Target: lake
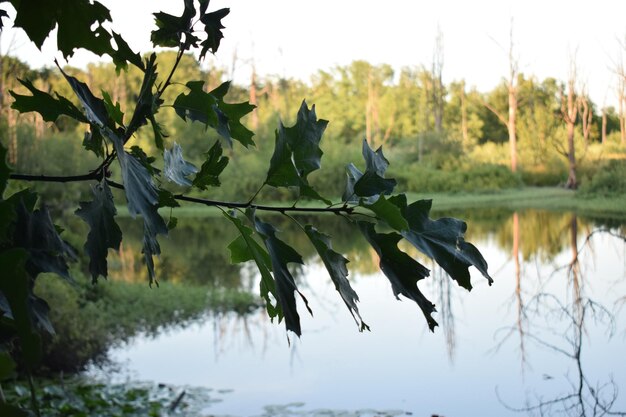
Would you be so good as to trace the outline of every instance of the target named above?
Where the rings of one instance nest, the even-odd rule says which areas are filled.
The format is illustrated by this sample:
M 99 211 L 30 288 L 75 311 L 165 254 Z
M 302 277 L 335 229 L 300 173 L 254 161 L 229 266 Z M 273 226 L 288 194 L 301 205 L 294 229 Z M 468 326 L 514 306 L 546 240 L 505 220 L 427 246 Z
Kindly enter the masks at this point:
M 318 228 L 337 236 L 336 249 L 348 254 L 351 283 L 360 297 L 359 310 L 372 332 L 361 332 L 338 295 L 323 266 L 312 255 L 311 248 L 301 251 L 308 265 L 297 272 L 298 287 L 306 295 L 315 316 L 309 316 L 301 304 L 302 338 L 286 333 L 283 323 L 271 323 L 263 308 L 246 315 L 208 313 L 203 319 L 153 335 L 139 336 L 109 352 L 117 371 L 92 369 L 87 373 L 121 381 L 129 379 L 178 385 L 210 388 L 214 400 L 205 407 L 205 415 L 259 416 L 264 415 L 329 415 L 502 416 L 525 415 L 592 415 L 603 410 L 626 411 L 626 246 L 621 222 L 582 218 L 572 214 L 530 210 L 517 213 L 495 210 L 478 210 L 444 214 L 466 219 L 469 226 L 466 237 L 482 251 L 495 282 L 491 288 L 477 270 L 471 267 L 473 288 L 470 293 L 457 285 L 439 268 L 420 258 L 431 271 L 431 277 L 419 282 L 420 289 L 436 304 L 438 327 L 431 333 L 418 306 L 408 299 L 396 300 L 384 275 L 376 271 L 377 257 L 357 235 L 332 222 Z M 256 290 L 259 277 L 252 265 L 228 266 L 224 242 L 235 236 L 219 219 L 184 220 L 163 245 L 162 270 L 182 286 L 187 279 Z M 282 238 L 291 243 L 296 232 L 284 225 Z

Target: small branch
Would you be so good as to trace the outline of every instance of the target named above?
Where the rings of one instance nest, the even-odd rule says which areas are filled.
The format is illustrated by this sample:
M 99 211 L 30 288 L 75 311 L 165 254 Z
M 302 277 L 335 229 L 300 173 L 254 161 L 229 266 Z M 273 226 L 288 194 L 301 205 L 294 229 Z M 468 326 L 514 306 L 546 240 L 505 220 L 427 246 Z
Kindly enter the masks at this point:
M 184 54 L 185 49 L 181 46 L 177 55 L 176 60 L 165 82 L 161 88 L 157 90 L 157 96 L 161 96 L 165 89 L 170 85 L 172 77 L 178 66 Z
M 9 178 L 15 180 L 27 181 L 46 182 L 57 182 L 61 183 L 74 182 L 88 181 L 93 180 L 97 180 L 101 178 L 101 173 L 97 170 L 87 174 L 71 176 L 55 176 L 39 175 L 17 174 L 10 174 Z
M 355 208 L 349 207 L 304 207 L 282 206 L 273 206 L 254 204 L 247 202 L 232 202 L 213 200 L 187 196 L 178 194 L 173 196 L 176 200 L 202 204 L 211 207 L 215 207 L 237 209 L 253 208 L 260 211 L 283 213 L 289 212 L 304 213 L 322 213 L 345 214 L 352 214 Z M 107 180 L 108 185 L 115 188 L 124 190 L 124 185 L 111 180 Z

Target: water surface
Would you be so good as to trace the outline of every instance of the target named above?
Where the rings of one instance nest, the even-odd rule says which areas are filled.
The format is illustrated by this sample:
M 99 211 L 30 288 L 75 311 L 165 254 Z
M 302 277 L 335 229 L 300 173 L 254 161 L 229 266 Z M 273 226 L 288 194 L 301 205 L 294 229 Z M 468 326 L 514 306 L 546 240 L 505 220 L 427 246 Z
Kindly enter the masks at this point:
M 580 218 L 570 213 L 480 211 L 456 214 L 469 222 L 468 239 L 477 245 L 487 260 L 495 283 L 491 288 L 477 270 L 471 269 L 474 288 L 471 293 L 461 288 L 430 262 L 423 261 L 432 271 L 430 278 L 419 283 L 421 290 L 438 306 L 435 318 L 441 325 L 431 334 L 418 307 L 408 299 L 396 300 L 384 275 L 375 271 L 376 257 L 363 243 L 340 243 L 351 260 L 350 279 L 361 300 L 359 310 L 372 332 L 361 332 L 338 295 L 324 268 L 312 258 L 298 275 L 300 289 L 307 296 L 315 316 L 311 318 L 301 304 L 302 339 L 286 333 L 283 324 L 271 323 L 262 309 L 245 316 L 229 314 L 207 316 L 205 320 L 180 328 L 170 329 L 154 337 L 138 337 L 111 352 L 111 359 L 122 364 L 125 371 L 110 377 L 119 379 L 130 378 L 171 384 L 209 387 L 220 401 L 207 406 L 206 415 L 260 416 L 268 404 L 293 404 L 294 413 L 322 409 L 345 410 L 401 410 L 418 415 L 471 416 L 550 415 L 567 408 L 569 415 L 591 415 L 594 400 L 614 411 L 625 411 L 626 367 L 623 357 L 626 345 L 626 249 L 620 225 Z M 216 264 L 218 256 L 213 253 L 210 264 L 200 266 L 204 275 L 216 270 L 223 276 L 210 278 L 221 284 L 232 281 L 245 288 L 256 288 L 257 275 L 249 264 L 238 270 Z M 282 236 L 289 242 L 291 230 Z M 194 241 L 188 230 L 185 239 Z

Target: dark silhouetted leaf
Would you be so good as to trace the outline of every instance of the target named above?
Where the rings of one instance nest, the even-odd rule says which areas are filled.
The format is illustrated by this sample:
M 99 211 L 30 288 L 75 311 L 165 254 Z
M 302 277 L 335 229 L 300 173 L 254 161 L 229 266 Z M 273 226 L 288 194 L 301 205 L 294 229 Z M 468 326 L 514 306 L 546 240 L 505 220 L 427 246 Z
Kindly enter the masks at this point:
M 278 187 L 299 187 L 303 182 L 292 160 L 292 152 L 287 142 L 285 134 L 280 133 L 285 130 L 281 122 L 279 128 L 276 132 L 275 141 L 274 152 L 270 160 L 270 165 L 265 183 L 271 186 Z
M 161 207 L 169 207 L 173 208 L 175 207 L 179 207 L 180 205 L 177 201 L 172 193 L 166 190 L 160 189 L 158 191 L 158 206 Z
M 17 366 L 15 362 L 11 356 L 7 351 L 0 350 L 0 382 L 15 376 L 16 366 Z
M 0 201 L 6 188 L 10 175 L 11 170 L 8 165 L 6 159 L 7 153 L 7 149 L 0 142 Z
M 29 256 L 28 252 L 21 248 L 14 248 L 0 252 L 0 286 L 0 291 L 8 302 L 11 311 L 10 314 L 21 343 L 22 357 L 30 366 L 38 365 L 42 354 L 41 339 L 36 329 L 36 324 L 31 302 L 33 298 L 31 278 L 27 272 L 26 263 Z
M 240 123 L 240 119 L 256 107 L 246 102 L 233 104 L 222 101 L 230 86 L 229 82 L 224 83 L 207 94 L 203 89 L 204 81 L 191 81 L 186 84 L 189 90 L 187 94 L 183 93 L 178 96 L 173 105 L 177 114 L 184 120 L 197 121 L 216 130 L 226 141 L 227 145 L 232 146 L 232 139 L 236 140 L 246 147 L 255 144 L 252 140 L 253 133 Z
M 100 275 L 105 278 L 108 276 L 107 257 L 109 248 L 118 250 L 122 239 L 122 233 L 114 218 L 117 213 L 110 188 L 105 182 L 92 186 L 93 200 L 90 202 L 79 202 L 80 208 L 74 212 L 88 224 L 90 228 L 84 248 L 86 253 L 90 258 L 89 268 L 94 284 Z
M 299 336 L 301 335 L 300 319 L 297 310 L 295 296 L 295 291 L 299 294 L 311 314 L 307 299 L 298 290 L 294 279 L 287 266 L 290 263 L 294 263 L 303 264 L 302 257 L 292 248 L 276 237 L 277 230 L 270 224 L 263 222 L 257 218 L 253 210 L 248 210 L 248 216 L 253 223 L 258 234 L 262 238 L 270 257 L 276 288 L 276 298 L 282 309 L 285 320 L 286 328 Z
M 221 40 L 224 36 L 221 29 L 225 29 L 221 22 L 222 19 L 229 14 L 230 10 L 231 9 L 225 8 L 209 13 L 204 13 L 208 4 L 207 1 L 203 7 L 201 4 L 201 16 L 200 20 L 204 25 L 204 30 L 207 36 L 205 40 L 200 45 L 202 48 L 200 54 L 200 59 L 203 59 L 207 52 L 210 51 L 214 54 L 218 50 Z
M 157 78 L 156 65 L 156 54 L 153 53 L 146 61 L 144 77 L 143 76 L 142 84 L 133 115 L 126 129 L 125 137 L 130 137 L 137 129 L 146 124 L 148 119 L 152 124 L 157 148 L 163 150 L 163 136 L 165 136 L 155 119 L 155 114 L 162 103 L 162 101 L 159 97 L 154 95 L 152 89 Z
M 488 272 L 488 266 L 484 258 L 474 246 L 464 240 L 464 234 L 467 228 L 466 222 L 452 218 L 443 218 L 436 220 L 430 220 L 429 215 L 433 200 L 419 200 L 407 206 L 406 197 L 401 195 L 396 197 L 391 201 L 398 206 L 402 211 L 409 224 L 409 230 L 402 232 L 403 237 L 423 253 L 435 260 L 450 276 L 466 289 L 471 290 L 472 286 L 470 279 L 469 266 L 475 266 L 485 277 L 490 285 L 493 281 Z
M 204 190 L 209 186 L 219 187 L 220 185 L 219 176 L 226 167 L 229 161 L 228 157 L 222 155 L 222 148 L 220 142 L 216 141 L 214 145 L 209 150 L 205 155 L 206 159 L 193 181 L 193 185 L 202 190 Z
M 116 67 L 116 71 L 118 72 L 123 69 L 127 70 L 128 67 L 127 62 L 131 63 L 143 71 L 145 71 L 145 66 L 139 54 L 132 51 L 127 43 L 119 34 L 112 32 L 114 40 L 117 46 L 117 50 L 110 54 Z
M 154 13 L 155 18 L 155 22 L 158 28 L 151 33 L 151 40 L 154 46 L 177 47 L 183 43 L 183 34 L 189 35 L 191 31 L 192 20 L 196 13 L 193 2 L 193 0 L 184 0 L 185 7 L 182 15 L 178 17 L 167 13 L 162 12 Z
M 164 159 L 164 163 L 163 174 L 168 180 L 182 186 L 192 186 L 192 181 L 186 177 L 194 174 L 199 171 L 194 165 L 184 160 L 182 153 L 182 148 L 175 142 L 171 150 L 165 150 L 163 155 Z
M 287 128 L 281 122 L 276 133 L 274 152 L 270 161 L 270 165 L 265 183 L 275 187 L 299 187 L 300 195 L 323 201 L 328 204 L 332 203 L 323 197 L 308 184 L 307 175 L 320 168 L 322 152 L 319 146 L 320 140 L 328 122 L 324 120 L 317 120 L 314 105 L 310 111 L 304 101 L 298 113 L 296 125 Z
M 46 206 L 31 212 L 22 200 L 17 206 L 17 219 L 14 234 L 15 246 L 23 248 L 28 251 L 29 257 L 26 266 L 27 272 L 34 277 L 43 272 L 53 272 L 71 281 L 67 261 L 75 259 L 75 252 L 67 243 L 63 241 L 51 219 L 50 215 Z
M 293 153 L 293 161 L 295 166 L 301 177 L 305 178 L 312 172 L 321 167 L 321 158 L 323 153 L 319 146 L 323 134 L 328 124 L 328 120 L 318 120 L 315 111 L 315 105 L 313 105 L 309 111 L 305 101 L 303 101 L 297 115 L 297 120 L 294 126 L 283 129 L 280 133 L 286 135 L 286 140 Z
M 348 274 L 347 264 L 349 261 L 340 254 L 333 250 L 329 236 L 320 232 L 311 225 L 305 226 L 305 232 L 313 244 L 324 264 L 336 288 L 350 312 L 359 325 L 361 330 L 369 330 L 369 326 L 363 322 L 356 304 L 359 300 L 358 296 L 351 286 L 347 278 Z
M 152 176 L 146 167 L 136 158 L 124 150 L 122 138 L 113 134 L 110 137 L 113 142 L 121 169 L 125 193 L 128 204 L 128 209 L 131 216 L 141 215 L 144 222 L 144 234 L 142 251 L 149 275 L 150 283 L 156 282 L 153 257 L 160 254 L 160 246 L 157 240 L 157 234 L 167 235 L 168 229 L 162 217 L 158 214 L 159 198 L 158 190 L 153 181 Z
M 270 318 L 278 317 L 282 321 L 283 313 L 280 305 L 276 303 L 277 298 L 275 281 L 271 273 L 271 262 L 270 257 L 266 250 L 260 246 L 253 237 L 253 230 L 243 224 L 240 219 L 232 215 L 224 213 L 224 216 L 232 222 L 236 226 L 240 233 L 239 237 L 229 244 L 228 248 L 231 254 L 231 262 L 236 263 L 245 262 L 250 260 L 254 260 L 261 275 L 260 290 L 260 295 L 264 300 L 266 305 L 266 309 Z
M 54 122 L 62 115 L 66 115 L 80 122 L 86 123 L 90 122 L 74 104 L 64 97 L 57 94 L 57 99 L 49 94 L 37 89 L 29 80 L 17 80 L 23 85 L 32 93 L 32 96 L 22 95 L 16 93 L 12 91 L 9 92 L 15 99 L 10 107 L 22 113 L 31 112 L 38 112 L 46 122 Z
M 90 125 L 90 130 L 85 132 L 84 136 L 83 143 L 82 143 L 86 150 L 94 152 L 97 156 L 102 157 L 104 156 L 104 139 L 98 127 L 94 125 Z
M 396 184 L 395 179 L 384 179 L 385 172 L 389 164 L 382 152 L 382 147 L 380 147 L 374 152 L 364 139 L 362 148 L 362 152 L 366 165 L 366 171 L 363 173 L 352 164 L 347 165 L 347 181 L 346 188 L 343 195 L 343 201 L 355 203 L 359 202 L 359 197 L 364 197 L 367 204 L 372 204 L 377 200 L 378 195 L 387 194 L 391 194 Z
M 111 44 L 111 36 L 101 25 L 106 21 L 111 21 L 109 10 L 97 1 L 85 1 L 11 0 L 17 12 L 15 26 L 22 28 L 39 49 L 51 31 L 57 27 L 57 42 L 58 48 L 66 58 L 73 55 L 75 49 L 80 48 L 88 50 L 98 55 L 109 54 L 113 52 Z
M 101 128 L 107 127 L 114 128 L 114 127 L 110 121 L 109 113 L 103 100 L 94 96 L 87 85 L 74 77 L 67 74 L 59 67 L 59 69 L 70 85 L 86 111 L 86 115 L 89 122 Z
M 402 239 L 402 236 L 396 233 L 380 234 L 376 232 L 373 224 L 366 222 L 358 222 L 360 228 L 363 234 L 380 258 L 380 267 L 391 283 L 393 292 L 396 297 L 401 294 L 417 303 L 424 315 L 431 331 L 433 331 L 437 323 L 432 317 L 432 313 L 436 311 L 435 306 L 422 294 L 416 283 L 429 275 L 429 270 L 402 251 L 397 247 L 397 243 Z

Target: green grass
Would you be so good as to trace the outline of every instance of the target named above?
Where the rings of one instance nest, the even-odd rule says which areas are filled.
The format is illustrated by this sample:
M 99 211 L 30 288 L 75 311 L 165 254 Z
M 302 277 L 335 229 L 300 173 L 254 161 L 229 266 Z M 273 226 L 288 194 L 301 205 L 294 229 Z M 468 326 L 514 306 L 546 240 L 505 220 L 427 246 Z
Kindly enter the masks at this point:
M 423 194 L 412 193 L 408 195 L 410 201 L 421 199 L 433 199 L 433 211 L 474 208 L 495 207 L 505 208 L 513 210 L 531 208 L 555 211 L 571 211 L 581 214 L 619 218 L 626 218 L 626 195 L 622 196 L 602 197 L 581 197 L 574 191 L 556 187 L 524 187 L 524 188 L 504 190 L 491 193 L 457 193 L 453 194 L 445 193 Z
M 523 187 L 490 192 L 466 193 L 407 193 L 408 200 L 433 199 L 433 211 L 493 207 L 507 208 L 513 210 L 531 208 L 555 211 L 573 211 L 580 214 L 618 218 L 626 218 L 626 195 L 600 196 L 602 195 L 583 196 L 576 192 L 558 187 Z M 176 217 L 212 217 L 221 216 L 221 210 L 192 203 L 173 209 L 172 215 Z M 321 203 L 310 201 L 299 202 L 298 207 L 322 207 Z M 287 206 L 292 202 L 263 202 L 264 205 Z M 120 216 L 129 216 L 126 207 L 119 207 L 118 211 Z M 170 209 L 165 209 L 160 212 L 164 217 L 169 218 Z

